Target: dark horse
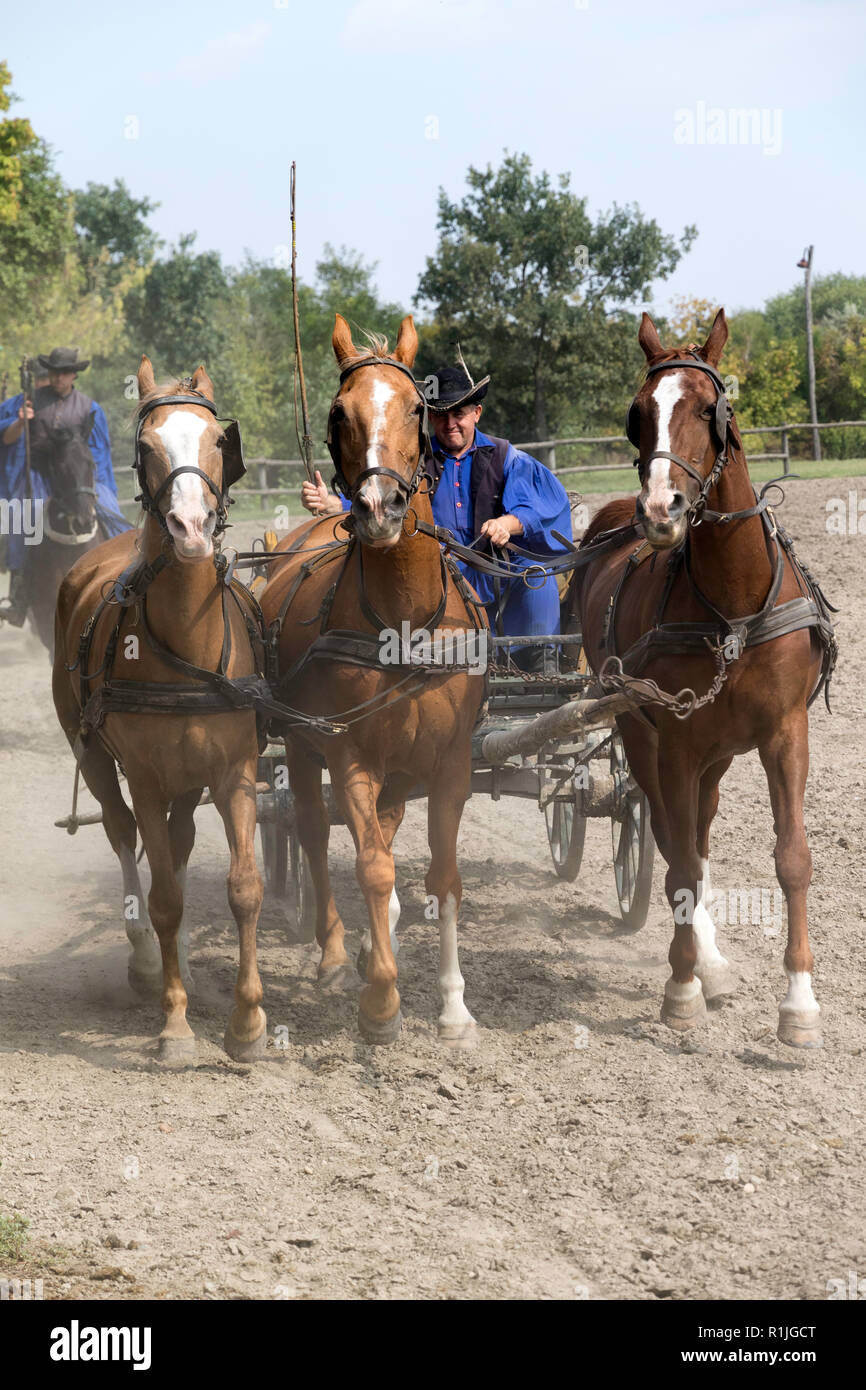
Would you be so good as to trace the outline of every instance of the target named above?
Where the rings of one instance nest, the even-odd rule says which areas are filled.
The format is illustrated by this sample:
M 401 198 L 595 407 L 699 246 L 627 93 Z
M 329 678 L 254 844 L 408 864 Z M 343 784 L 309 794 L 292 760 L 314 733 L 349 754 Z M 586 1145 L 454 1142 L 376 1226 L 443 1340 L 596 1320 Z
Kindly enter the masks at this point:
M 87 443 L 93 425 L 89 416 L 79 430 L 62 427 L 50 432 L 51 452 L 40 455 L 37 467 L 50 495 L 43 505 L 41 543 L 25 547 L 25 586 L 30 621 L 49 653 L 53 653 L 55 609 L 59 587 L 64 577 L 79 557 L 101 543 L 104 538 L 98 520 L 94 482 L 94 460 Z
M 729 332 L 721 310 L 702 348 L 664 350 L 652 320 L 644 313 L 638 338 L 648 363 L 647 378 L 629 410 L 629 437 L 639 450 L 641 489 L 638 497 L 611 502 L 596 515 L 581 544 L 630 521 L 638 523 L 621 545 L 587 565 L 576 584 L 585 649 L 595 672 L 613 655 L 621 656 L 626 671 L 653 678 L 665 689 L 714 694 L 683 720 L 666 708 L 618 719 L 631 770 L 650 801 L 654 837 L 669 867 L 665 885 L 675 924 L 661 1017 L 675 1030 L 688 1031 L 705 1017 L 705 1004 L 733 991 L 732 973 L 715 942 L 715 925 L 709 909 L 709 831 L 718 806 L 720 781 L 736 755 L 757 749 L 767 777 L 774 821 L 776 873 L 787 903 L 786 996 L 780 1007 L 778 1036 L 789 1045 L 820 1046 L 819 1008 L 812 990 L 813 957 L 807 936 L 806 903 L 813 865 L 804 829 L 803 800 L 808 768 L 808 705 L 832 670 L 836 650 L 826 600 L 794 556 L 791 544 L 763 497 L 757 498 L 717 367 Z M 634 535 L 646 537 L 636 549 Z

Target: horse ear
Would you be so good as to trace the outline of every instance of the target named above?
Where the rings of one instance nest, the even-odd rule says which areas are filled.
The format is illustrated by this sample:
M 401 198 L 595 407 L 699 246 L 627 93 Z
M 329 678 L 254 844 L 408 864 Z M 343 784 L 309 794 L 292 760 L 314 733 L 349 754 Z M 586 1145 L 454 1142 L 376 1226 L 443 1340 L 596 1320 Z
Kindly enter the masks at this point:
M 723 307 L 720 308 L 715 318 L 705 343 L 699 350 L 700 357 L 711 365 L 717 367 L 728 338 L 728 327 Z
M 414 363 L 418 348 L 418 338 L 412 315 L 408 315 L 402 319 L 394 352 L 395 360 L 399 361 L 410 368 Z
M 142 398 L 155 390 L 156 386 L 155 376 L 151 362 L 147 355 L 142 355 L 138 371 L 138 386 L 139 398 Z
M 193 391 L 203 395 L 212 402 L 214 399 L 214 388 L 210 378 L 203 364 L 198 366 L 191 379 L 191 387 Z
M 80 426 L 81 438 L 86 444 L 94 426 L 95 416 L 95 412 L 92 412 L 85 417 Z
M 341 314 L 335 313 L 335 325 L 332 336 L 332 347 L 336 358 L 339 365 L 357 354 L 352 339 L 351 328 Z
M 664 351 L 655 325 L 648 313 L 643 311 L 638 336 L 638 342 L 643 351 L 647 361 L 651 361 Z

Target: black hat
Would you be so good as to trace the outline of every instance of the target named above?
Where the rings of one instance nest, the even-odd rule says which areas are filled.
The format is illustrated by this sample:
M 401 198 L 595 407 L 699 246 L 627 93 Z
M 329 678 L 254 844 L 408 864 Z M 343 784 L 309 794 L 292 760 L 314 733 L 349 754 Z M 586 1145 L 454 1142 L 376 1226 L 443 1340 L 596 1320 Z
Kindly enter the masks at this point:
M 36 360 L 42 368 L 50 372 L 83 372 L 90 364 L 90 359 L 83 360 L 79 359 L 77 348 L 70 348 L 58 347 L 51 350 L 49 355 L 39 355 Z
M 442 367 L 433 376 L 437 386 L 428 393 L 428 407 L 430 411 L 445 411 L 460 405 L 481 403 L 487 393 L 487 384 L 490 380 L 490 375 L 486 376 L 479 382 L 474 382 L 461 356 L 461 365 L 454 367 Z

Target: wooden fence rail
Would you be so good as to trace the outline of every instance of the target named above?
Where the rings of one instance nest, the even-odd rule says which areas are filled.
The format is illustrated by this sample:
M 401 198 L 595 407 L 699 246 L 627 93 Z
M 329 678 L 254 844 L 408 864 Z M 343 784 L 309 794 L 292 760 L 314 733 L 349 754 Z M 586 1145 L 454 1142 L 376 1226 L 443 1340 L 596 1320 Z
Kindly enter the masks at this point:
M 267 498 L 277 496 L 298 497 L 303 479 L 304 463 L 299 459 L 289 460 L 254 458 L 247 460 L 249 476 L 256 470 L 259 487 L 243 485 L 235 489 L 235 497 L 260 497 L 262 511 L 267 511 Z M 740 434 L 747 435 L 779 433 L 781 450 L 774 453 L 753 453 L 748 456 L 753 461 L 777 459 L 783 461 L 783 471 L 786 475 L 790 470 L 790 433 L 797 431 L 866 428 L 866 420 L 824 422 L 814 427 L 808 423 L 788 423 L 770 426 L 741 427 Z M 515 447 L 524 450 L 548 449 L 569 445 L 593 445 L 598 446 L 625 445 L 632 450 L 626 435 L 582 436 L 516 443 Z M 630 467 L 627 463 L 597 463 L 580 465 L 553 465 L 553 473 L 570 474 L 587 472 L 624 471 Z M 269 486 L 269 469 L 291 469 L 300 470 L 298 481 L 276 486 Z M 313 465 L 326 479 L 333 465 L 330 459 L 313 460 Z M 119 505 L 130 506 L 134 504 L 134 498 L 122 498 Z

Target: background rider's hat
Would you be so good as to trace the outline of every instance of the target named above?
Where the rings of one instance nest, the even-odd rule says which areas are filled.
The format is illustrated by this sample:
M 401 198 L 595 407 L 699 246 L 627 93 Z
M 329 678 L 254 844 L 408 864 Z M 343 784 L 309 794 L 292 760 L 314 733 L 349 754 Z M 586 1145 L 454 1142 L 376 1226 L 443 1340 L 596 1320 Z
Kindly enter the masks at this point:
M 83 372 L 90 364 L 90 359 L 81 360 L 78 355 L 78 348 L 55 347 L 48 355 L 39 355 L 36 360 L 40 367 L 49 372 Z
M 474 381 L 466 366 L 462 353 L 458 345 L 459 366 L 441 368 L 433 374 L 436 384 L 435 389 L 427 393 L 429 410 L 435 412 L 453 409 L 458 406 L 469 404 L 479 404 L 487 394 L 487 385 L 490 380 L 489 374 L 478 382 Z

